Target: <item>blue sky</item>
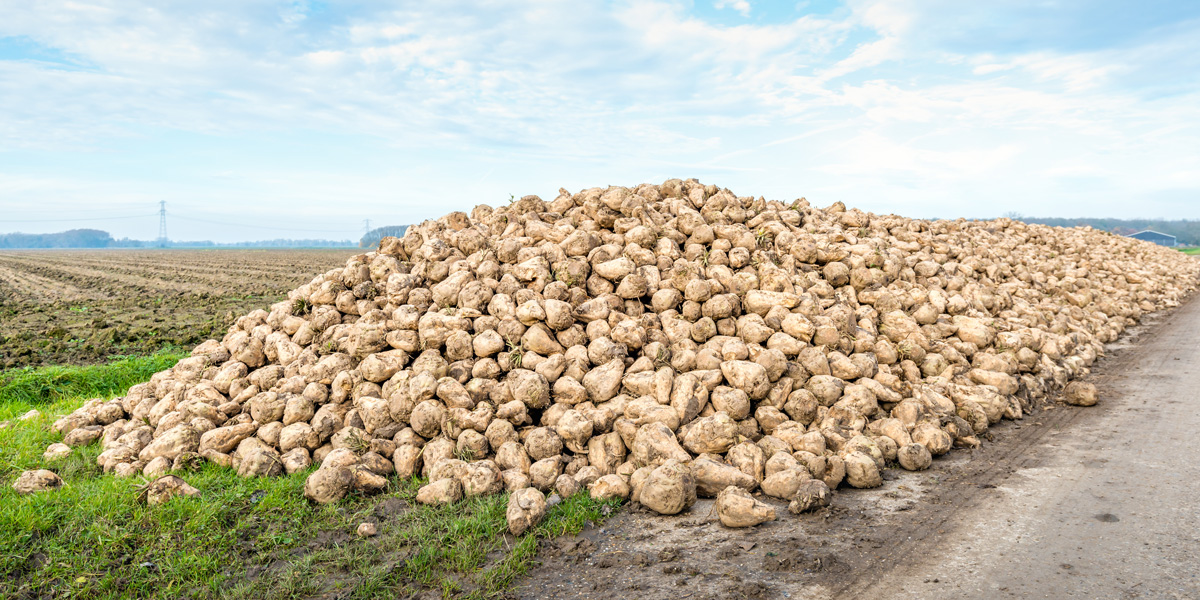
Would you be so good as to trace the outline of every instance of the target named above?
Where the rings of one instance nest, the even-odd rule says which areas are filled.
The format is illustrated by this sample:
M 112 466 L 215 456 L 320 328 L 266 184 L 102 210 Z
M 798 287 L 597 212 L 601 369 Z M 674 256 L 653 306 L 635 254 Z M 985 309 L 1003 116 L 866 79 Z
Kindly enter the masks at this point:
M 881 0 L 770 2 L 754 0 L 563 2 L 549 0 L 415 3 L 212 0 L 199 3 L 0 1 L 0 231 L 42 232 L 89 226 L 144 240 L 157 235 L 157 201 L 167 200 L 171 238 L 228 241 L 282 237 L 357 238 L 367 218 L 377 225 L 409 223 L 526 193 L 552 198 L 558 190 L 693 177 L 748 195 L 788 200 L 803 196 L 821 207 L 837 201 L 876 212 L 920 217 L 1077 216 L 1200 218 L 1200 2 Z

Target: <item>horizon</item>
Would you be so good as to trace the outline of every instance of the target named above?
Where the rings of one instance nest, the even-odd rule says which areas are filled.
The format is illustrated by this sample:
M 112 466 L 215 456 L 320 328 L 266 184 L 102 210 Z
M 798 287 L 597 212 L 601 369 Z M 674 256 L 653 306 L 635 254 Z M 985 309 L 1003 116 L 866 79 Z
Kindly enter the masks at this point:
M 827 206 L 837 201 L 872 212 L 918 218 L 997 218 L 1014 211 L 1036 218 L 1200 219 L 1200 5 L 1161 0 L 991 4 L 865 0 L 799 2 L 631 0 L 602 5 L 502 2 L 482 8 L 464 3 L 386 7 L 299 2 L 189 6 L 93 2 L 10 7 L 0 28 L 0 231 L 35 234 L 96 227 L 117 238 L 157 239 L 159 201 L 167 201 L 168 238 L 233 243 L 276 238 L 358 240 L 368 218 L 374 226 L 408 224 L 533 193 L 550 200 L 558 191 L 694 177 L 744 195 Z
M 29 250 L 44 249 L 52 250 L 89 249 L 137 250 L 142 249 L 193 249 L 233 247 L 286 248 L 357 248 L 368 235 L 399 226 L 408 227 L 418 223 L 379 226 L 357 238 L 343 239 L 309 238 L 292 238 L 282 237 L 238 240 L 230 242 L 218 242 L 207 239 L 180 240 L 167 238 L 167 246 L 114 246 L 100 247 L 80 246 L 50 247 L 0 246 L 0 250 L 11 249 Z M 1152 228 L 1161 225 L 1185 224 L 1194 222 L 1199 219 L 1120 219 L 1104 217 L 1041 217 L 1017 214 L 1007 214 L 987 219 L 963 219 L 970 220 L 991 220 L 1003 218 L 1041 224 L 1045 221 L 1064 221 L 1076 223 L 1052 224 L 1058 227 L 1097 227 L 1087 221 L 1121 221 L 1121 225 L 1101 230 L 1125 236 L 1147 232 L 1163 233 Z M 39 233 L 20 232 L 0 232 L 0 243 L 7 236 L 53 236 L 82 231 L 91 231 L 103 233 L 113 242 L 156 244 L 160 239 L 115 238 L 106 230 L 95 228 L 81 227 L 64 230 Z M 318 242 L 317 244 L 294 245 L 299 242 Z M 954 220 L 954 218 L 942 219 L 935 217 L 928 220 Z M 1136 227 L 1129 226 L 1138 222 L 1147 222 Z M 280 243 L 273 247 L 270 243 Z M 1126 228 L 1128 232 L 1118 231 Z

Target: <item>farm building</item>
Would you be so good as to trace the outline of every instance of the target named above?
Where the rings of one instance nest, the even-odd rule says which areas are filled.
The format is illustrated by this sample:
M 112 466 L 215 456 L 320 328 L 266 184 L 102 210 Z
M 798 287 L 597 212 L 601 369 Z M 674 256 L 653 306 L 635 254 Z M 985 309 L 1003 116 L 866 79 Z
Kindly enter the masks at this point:
M 1170 247 L 1175 247 L 1177 244 L 1177 238 L 1174 236 L 1150 230 L 1145 230 L 1140 232 L 1129 235 L 1128 237 L 1135 238 L 1140 240 L 1152 242 L 1159 245 Z

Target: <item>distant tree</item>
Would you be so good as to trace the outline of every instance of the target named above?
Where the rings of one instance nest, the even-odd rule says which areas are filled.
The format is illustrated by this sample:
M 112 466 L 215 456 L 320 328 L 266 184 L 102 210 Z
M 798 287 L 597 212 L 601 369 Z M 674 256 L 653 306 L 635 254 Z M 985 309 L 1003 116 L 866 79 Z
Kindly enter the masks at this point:
M 126 238 L 114 239 L 105 231 L 90 229 L 77 229 L 63 232 L 46 234 L 28 234 L 20 233 L 0 234 L 0 248 L 40 249 L 45 248 L 144 248 L 158 246 L 158 241 L 145 241 Z M 195 241 L 170 241 L 168 247 L 177 248 L 206 247 L 248 247 L 281 248 L 355 247 L 355 242 L 350 240 L 292 239 L 275 239 L 269 240 L 227 243 L 215 243 L 209 240 Z
M 1111 232 L 1118 235 L 1127 235 L 1148 229 L 1175 236 L 1179 244 L 1190 246 L 1200 245 L 1200 220 L 1162 220 L 1140 219 L 1082 218 L 1040 218 L 1023 216 L 1018 219 L 1024 222 L 1063 227 L 1091 226 L 1095 229 Z
M 332 247 L 355 247 L 355 242 L 348 240 L 342 240 L 338 241 L 318 239 L 274 239 L 270 240 L 250 241 L 227 243 L 216 243 L 207 240 L 199 241 L 170 241 L 170 247 L 177 248 L 206 247 L 267 248 L 309 248 Z
M 109 247 L 114 241 L 106 231 L 91 229 L 75 229 L 63 232 L 44 234 L 26 234 L 22 233 L 0 234 L 0 248 L 100 248 Z
M 359 240 L 359 248 L 377 248 L 381 239 L 390 236 L 399 237 L 403 236 L 409 225 L 399 225 L 397 226 L 386 226 L 373 229 L 369 231 Z

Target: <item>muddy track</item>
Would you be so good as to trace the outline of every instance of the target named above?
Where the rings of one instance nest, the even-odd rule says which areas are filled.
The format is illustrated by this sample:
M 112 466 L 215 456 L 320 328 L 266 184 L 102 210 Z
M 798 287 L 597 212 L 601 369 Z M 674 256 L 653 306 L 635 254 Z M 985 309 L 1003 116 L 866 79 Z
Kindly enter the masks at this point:
M 1065 460 L 1077 463 L 1108 459 L 1108 451 L 1088 446 L 1105 443 L 1104 434 L 1127 423 L 1123 407 L 1144 383 L 1138 379 L 1179 365 L 1181 344 L 1162 341 L 1168 331 L 1178 337 L 1200 328 L 1200 301 L 1193 299 L 1182 308 L 1153 316 L 1111 348 L 1090 375 L 1107 398 L 1099 407 L 1084 409 L 1059 405 L 1038 410 L 1018 422 L 1006 421 L 991 428 L 983 446 L 974 450 L 957 449 L 919 474 L 889 469 L 884 486 L 873 490 L 839 490 L 832 507 L 814 515 L 791 516 L 782 502 L 773 501 L 780 519 L 746 531 L 723 528 L 711 513 L 711 500 L 702 500 L 685 515 L 666 519 L 630 507 L 600 528 L 546 544 L 541 555 L 543 562 L 512 594 L 520 598 L 606 598 L 636 596 L 647 600 L 658 598 L 860 598 L 1003 597 L 1002 586 L 966 586 L 947 583 L 969 581 L 968 572 L 983 572 L 987 564 L 1020 580 L 1024 567 L 996 554 L 990 537 L 1039 516 L 1052 521 L 1059 516 L 1040 513 L 1010 489 L 1019 484 L 1036 489 L 1041 483 L 1030 475 Z M 1053 597 L 1059 581 L 1048 575 L 1041 589 Z M 976 558 L 965 566 L 948 558 L 948 553 Z M 1069 532 L 1062 535 L 1062 544 L 1076 545 Z M 1062 447 L 1072 437 L 1077 438 L 1068 454 Z M 976 579 L 999 580 L 994 573 Z M 1123 476 L 1138 477 L 1131 468 Z M 1199 368 L 1193 386 L 1200 386 Z M 1105 470 L 1105 477 L 1121 476 Z M 1058 493 L 1072 493 L 1069 485 Z M 1028 588 L 1020 597 L 1032 597 Z M 1049 527 L 1035 524 L 1029 530 Z

